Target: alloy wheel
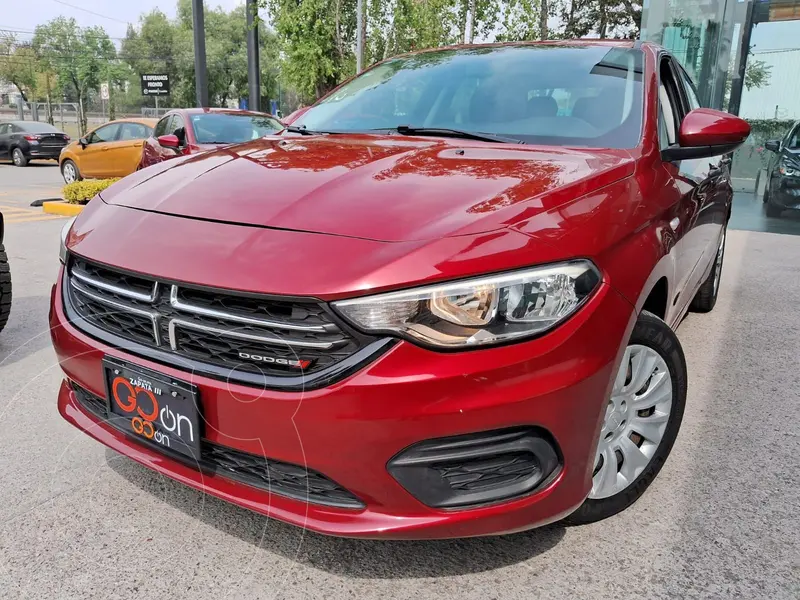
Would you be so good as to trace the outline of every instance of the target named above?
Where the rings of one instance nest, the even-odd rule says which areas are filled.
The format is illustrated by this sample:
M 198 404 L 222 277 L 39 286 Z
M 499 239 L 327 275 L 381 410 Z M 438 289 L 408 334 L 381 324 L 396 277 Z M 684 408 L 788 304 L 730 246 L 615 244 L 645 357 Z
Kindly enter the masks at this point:
M 647 346 L 633 344 L 626 348 L 623 360 L 614 382 L 611 397 L 607 406 L 596 455 L 590 499 L 602 499 L 615 495 L 628 487 L 645 469 L 658 449 L 665 432 L 672 408 L 673 390 L 671 375 L 666 363 L 658 352 Z
M 19 149 L 15 149 L 12 154 L 13 162 L 15 166 L 21 166 L 23 158 L 23 156 L 20 150 Z
M 77 177 L 76 171 L 74 165 L 70 162 L 64 163 L 63 172 L 63 176 L 66 183 L 72 183 L 76 181 Z

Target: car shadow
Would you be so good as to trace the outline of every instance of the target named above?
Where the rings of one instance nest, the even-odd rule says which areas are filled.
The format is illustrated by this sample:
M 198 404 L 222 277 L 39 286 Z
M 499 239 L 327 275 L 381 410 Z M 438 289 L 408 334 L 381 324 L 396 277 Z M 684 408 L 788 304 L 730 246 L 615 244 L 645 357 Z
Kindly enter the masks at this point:
M 501 536 L 429 541 L 388 541 L 336 538 L 322 535 L 271 519 L 204 494 L 165 477 L 111 450 L 106 448 L 106 464 L 115 472 L 131 483 L 173 507 L 227 535 L 233 536 L 265 551 L 281 555 L 286 558 L 333 574 L 354 578 L 398 579 L 428 577 L 453 576 L 489 571 L 523 562 L 546 552 L 558 544 L 565 536 L 565 526 L 557 524 L 525 532 Z
M 44 348 L 51 346 L 51 339 L 49 331 L 47 315 L 49 311 L 50 299 L 49 295 L 13 298 L 10 317 L 7 325 L 0 336 L 0 366 L 9 365 L 23 360 Z

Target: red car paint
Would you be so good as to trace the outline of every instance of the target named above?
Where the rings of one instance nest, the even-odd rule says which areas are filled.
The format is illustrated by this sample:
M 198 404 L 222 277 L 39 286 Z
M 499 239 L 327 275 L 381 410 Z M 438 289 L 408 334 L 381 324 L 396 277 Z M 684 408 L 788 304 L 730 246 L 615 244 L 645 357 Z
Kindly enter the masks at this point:
M 190 116 L 194 114 L 205 113 L 240 114 L 263 117 L 273 117 L 269 114 L 252 111 L 246 111 L 234 109 L 207 108 L 170 109 L 159 121 L 175 115 L 181 116 L 184 124 L 186 133 L 186 143 L 182 148 L 176 149 L 161 146 L 155 134 L 144 141 L 142 156 L 139 167 L 141 169 L 178 156 L 190 155 L 216 149 L 225 144 L 204 144 L 198 143 Z
M 243 292 L 315 298 L 326 301 L 582 257 L 591 259 L 601 270 L 602 285 L 570 319 L 540 338 L 467 352 L 436 352 L 403 340 L 340 382 L 306 392 L 275 391 L 222 382 L 145 359 L 90 338 L 66 319 L 61 278 L 54 288 L 50 320 L 54 346 L 67 378 L 100 397 L 106 395 L 100 362 L 107 355 L 195 384 L 200 391 L 209 441 L 246 452 L 316 469 L 355 494 L 366 505 L 362 510 L 340 509 L 294 500 L 192 468 L 139 444 L 86 411 L 66 382 L 59 391 L 58 406 L 63 418 L 99 441 L 157 471 L 204 492 L 282 520 L 332 535 L 395 538 L 444 538 L 518 531 L 558 520 L 580 506 L 590 490 L 595 446 L 612 379 L 639 311 L 653 290 L 664 290 L 662 317 L 676 326 L 713 262 L 718 237 L 730 213 L 732 191 L 719 157 L 672 164 L 661 160 L 657 130 L 658 47 L 644 43 L 645 126 L 639 146 L 630 150 L 574 149 L 447 139 L 368 135 L 278 136 L 164 163 L 124 179 L 90 202 L 69 233 L 66 244 L 71 254 L 151 277 Z M 386 464 L 401 450 L 423 440 L 511 427 L 530 423 L 549 431 L 561 452 L 562 467 L 555 478 L 533 494 L 505 502 L 456 510 L 433 509 L 419 502 L 387 472 Z M 720 137 L 746 135 L 738 118 L 706 112 Z

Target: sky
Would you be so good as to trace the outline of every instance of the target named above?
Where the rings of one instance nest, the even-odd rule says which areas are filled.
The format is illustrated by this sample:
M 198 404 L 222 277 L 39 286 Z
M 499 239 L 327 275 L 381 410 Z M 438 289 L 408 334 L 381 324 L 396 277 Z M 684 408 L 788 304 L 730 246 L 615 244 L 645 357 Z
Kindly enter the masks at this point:
M 81 26 L 102 26 L 111 38 L 121 38 L 125 36 L 128 22 L 136 24 L 140 15 L 157 8 L 171 17 L 175 15 L 177 2 L 173 0 L 0 0 L 0 29 L 13 29 L 31 31 L 37 26 L 59 16 L 74 17 Z M 222 6 L 227 11 L 241 4 L 245 0 L 206 0 L 206 7 Z M 30 37 L 21 32 L 19 38 Z

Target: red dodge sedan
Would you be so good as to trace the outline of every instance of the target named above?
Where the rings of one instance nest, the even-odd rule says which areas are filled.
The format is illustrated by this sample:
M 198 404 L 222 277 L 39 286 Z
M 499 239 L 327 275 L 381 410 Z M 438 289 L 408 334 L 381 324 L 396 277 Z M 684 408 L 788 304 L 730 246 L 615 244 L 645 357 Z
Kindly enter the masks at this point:
M 716 303 L 731 205 L 729 155 L 749 134 L 748 124 L 734 116 L 699 107 L 695 87 L 675 59 L 656 45 L 594 41 L 473 46 L 433 50 L 388 59 L 333 91 L 278 134 L 160 164 L 126 178 L 98 195 L 63 233 L 61 273 L 52 293 L 52 339 L 66 376 L 57 401 L 64 419 L 114 450 L 189 486 L 272 517 L 327 534 L 387 538 L 441 538 L 514 532 L 566 518 L 575 524 L 600 520 L 627 508 L 644 492 L 662 467 L 678 434 L 686 400 L 687 376 L 682 348 L 673 330 L 687 310 L 710 311 Z
M 216 149 L 222 146 L 253 140 L 283 129 L 283 125 L 276 119 L 270 115 L 258 112 L 216 108 L 172 109 L 158 121 L 152 135 L 145 140 L 139 165 L 139 169 L 176 157 Z

